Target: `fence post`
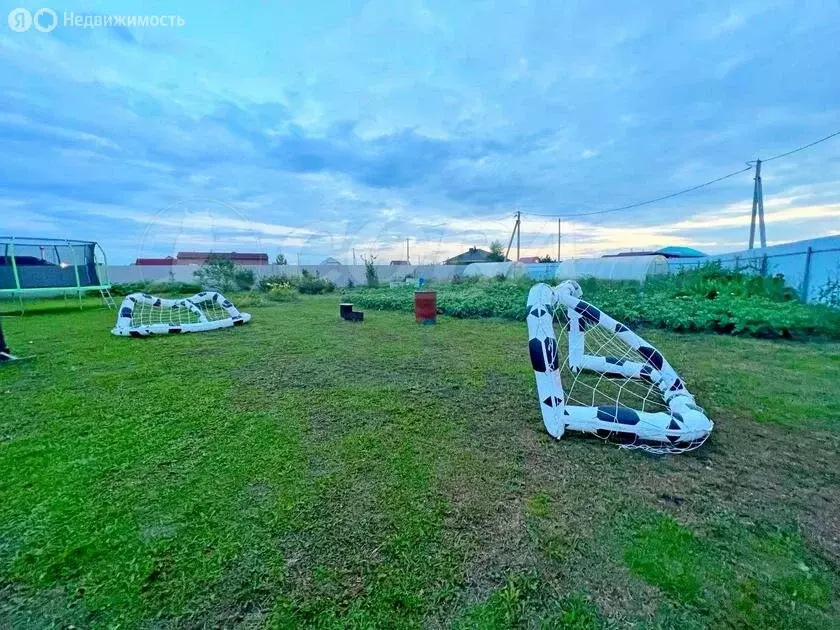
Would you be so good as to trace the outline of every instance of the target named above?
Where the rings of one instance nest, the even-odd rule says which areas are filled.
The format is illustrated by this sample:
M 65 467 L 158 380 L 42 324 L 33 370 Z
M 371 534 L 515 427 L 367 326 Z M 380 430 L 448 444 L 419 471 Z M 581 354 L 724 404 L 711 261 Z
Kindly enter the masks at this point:
M 811 265 L 813 250 L 812 246 L 807 248 L 806 254 L 805 265 L 801 290 L 801 298 L 804 303 L 808 303 Z
M 739 256 L 735 256 L 734 260 L 735 264 L 734 270 L 737 272 L 740 271 L 740 258 Z
M 760 272 L 761 276 L 763 277 L 767 275 L 767 269 L 768 257 L 766 253 L 762 255 L 762 258 Z

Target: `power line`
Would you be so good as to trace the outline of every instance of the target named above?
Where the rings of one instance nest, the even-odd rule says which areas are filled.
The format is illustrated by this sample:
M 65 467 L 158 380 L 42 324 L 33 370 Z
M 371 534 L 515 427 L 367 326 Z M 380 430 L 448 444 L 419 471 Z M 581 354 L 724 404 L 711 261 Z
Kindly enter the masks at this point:
M 636 202 L 619 207 L 582 213 L 561 215 L 556 213 L 552 214 L 546 214 L 525 212 L 531 216 L 573 218 L 597 215 L 623 211 L 655 203 L 682 195 L 711 185 L 746 172 L 753 170 L 754 162 L 747 162 L 748 166 L 744 168 L 703 183 L 672 193 L 644 201 Z M 820 139 L 787 152 L 773 156 L 761 161 L 766 162 L 782 158 L 814 146 L 840 135 L 840 130 Z
M 762 162 L 768 162 L 777 159 L 779 159 L 811 147 L 821 143 L 839 135 L 840 135 L 840 130 L 825 137 L 787 152 L 762 160 Z M 753 163 L 747 163 L 751 165 L 755 163 Z

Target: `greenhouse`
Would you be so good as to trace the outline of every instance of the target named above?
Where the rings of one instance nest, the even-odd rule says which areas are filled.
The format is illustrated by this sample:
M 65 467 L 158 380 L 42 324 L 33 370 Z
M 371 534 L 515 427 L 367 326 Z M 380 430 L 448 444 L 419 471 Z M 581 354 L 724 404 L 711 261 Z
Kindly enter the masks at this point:
M 80 301 L 86 291 L 99 291 L 106 303 L 110 301 L 106 254 L 96 242 L 61 239 L 49 239 L 18 237 L 0 237 L 0 297 L 18 298 L 23 310 L 23 297 L 39 294 L 43 295 L 76 293 Z
M 669 268 L 666 257 L 659 255 L 646 255 L 644 256 L 618 256 L 612 257 L 568 259 L 561 262 L 555 276 L 557 280 L 573 280 L 588 277 L 605 280 L 632 280 L 643 282 L 650 277 L 669 274 Z
M 509 278 L 518 278 L 526 275 L 527 271 L 523 263 L 507 261 L 508 262 L 493 262 L 473 263 L 466 266 L 463 273 L 463 277 L 481 277 L 490 278 L 502 276 Z

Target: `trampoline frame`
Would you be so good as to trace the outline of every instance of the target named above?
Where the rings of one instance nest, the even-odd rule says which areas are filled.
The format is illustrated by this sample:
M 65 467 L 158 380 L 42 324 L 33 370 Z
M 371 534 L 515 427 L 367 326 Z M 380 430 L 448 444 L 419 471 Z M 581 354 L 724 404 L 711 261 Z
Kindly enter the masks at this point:
M 21 313 L 25 312 L 23 298 L 30 294 L 59 292 L 64 294 L 66 300 L 68 293 L 77 293 L 80 310 L 83 305 L 82 298 L 87 291 L 98 291 L 109 290 L 112 286 L 109 280 L 107 256 L 104 250 L 97 242 L 80 240 L 5 236 L 0 236 L 0 247 L 5 247 L 4 255 L 11 258 L 12 273 L 17 287 L 6 289 L 0 288 L 0 297 L 8 295 L 19 300 Z M 31 288 L 21 287 L 15 256 L 15 244 L 21 245 L 50 247 L 67 246 L 73 257 L 72 263 L 74 268 L 76 285 L 72 287 L 41 287 Z M 94 245 L 94 264 L 99 285 L 81 285 L 79 270 L 79 263 L 74 246 Z M 102 257 L 101 263 L 98 261 L 97 248 Z M 59 257 L 56 249 L 56 256 Z

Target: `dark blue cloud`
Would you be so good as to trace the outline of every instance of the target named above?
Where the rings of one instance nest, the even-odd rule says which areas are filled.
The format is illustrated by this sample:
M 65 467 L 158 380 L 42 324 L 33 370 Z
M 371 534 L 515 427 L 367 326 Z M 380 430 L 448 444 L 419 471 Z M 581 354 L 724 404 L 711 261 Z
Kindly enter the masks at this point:
M 783 1 L 771 10 L 758 1 L 707 9 L 682 0 L 651 9 L 611 0 L 605 5 L 526 3 L 516 10 L 500 7 L 478 12 L 451 3 L 418 8 L 373 3 L 363 11 L 325 7 L 295 11 L 281 5 L 245 10 L 250 24 L 245 30 L 188 3 L 180 8 L 188 18 L 185 30 L 57 29 L 53 34 L 25 33 L 0 50 L 0 61 L 8 71 L 0 75 L 0 190 L 44 214 L 62 203 L 107 205 L 106 213 L 146 213 L 196 194 L 250 207 L 256 220 L 285 222 L 350 220 L 353 226 L 376 222 L 388 210 L 390 236 L 415 229 L 406 217 L 488 217 L 517 208 L 539 214 L 565 214 L 604 209 L 672 192 L 739 168 L 745 160 L 780 152 L 834 130 L 838 119 L 840 50 L 832 44 L 838 9 Z M 627 215 L 600 215 L 592 224 L 654 227 L 749 200 L 752 182 L 748 175 Z M 768 166 L 764 192 L 780 197 L 795 187 L 820 188 L 821 194 L 801 193 L 797 202 L 837 203 L 839 154 L 826 146 Z M 95 220 L 123 235 L 127 224 L 100 213 Z M 707 234 L 723 241 L 726 229 Z

